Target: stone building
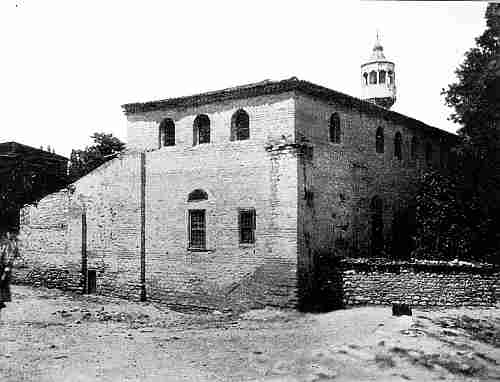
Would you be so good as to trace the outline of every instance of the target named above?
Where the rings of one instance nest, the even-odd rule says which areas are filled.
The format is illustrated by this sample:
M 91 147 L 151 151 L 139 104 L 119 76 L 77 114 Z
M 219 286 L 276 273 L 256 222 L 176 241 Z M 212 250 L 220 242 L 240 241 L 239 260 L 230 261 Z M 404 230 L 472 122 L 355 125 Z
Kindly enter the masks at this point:
M 454 135 L 388 109 L 395 101 L 394 64 L 384 57 L 381 45 L 377 41 L 371 59 L 360 68 L 364 100 L 295 78 L 279 81 L 267 81 L 191 96 L 123 105 L 127 121 L 127 152 L 98 168 L 63 191 L 47 196 L 35 207 L 26 207 L 21 216 L 22 229 L 28 239 L 22 248 L 26 259 L 24 278 L 47 285 L 127 297 L 162 301 L 172 306 L 208 309 L 241 306 L 304 306 L 313 289 L 316 259 L 319 254 L 378 257 L 388 255 L 403 256 L 394 248 L 408 248 L 404 232 L 397 231 L 409 220 L 407 211 L 419 172 L 428 166 L 445 167 Z

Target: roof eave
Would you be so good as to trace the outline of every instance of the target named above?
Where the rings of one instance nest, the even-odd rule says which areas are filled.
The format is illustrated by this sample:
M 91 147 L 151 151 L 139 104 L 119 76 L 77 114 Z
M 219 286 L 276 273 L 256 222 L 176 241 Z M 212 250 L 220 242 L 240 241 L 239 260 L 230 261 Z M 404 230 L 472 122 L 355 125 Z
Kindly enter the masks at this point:
M 132 103 L 121 105 L 126 115 L 141 113 L 163 109 L 175 109 L 200 106 L 207 104 L 236 99 L 266 95 L 284 93 L 292 91 L 298 91 L 330 101 L 334 101 L 352 107 L 356 107 L 366 112 L 372 112 L 383 115 L 381 116 L 400 123 L 408 122 L 424 129 L 436 132 L 447 134 L 451 136 L 457 135 L 429 125 L 423 122 L 358 98 L 306 81 L 297 79 L 293 77 L 282 81 L 262 83 L 252 87 L 246 87 L 226 89 L 219 91 L 205 93 L 189 96 L 168 99 L 143 103 Z

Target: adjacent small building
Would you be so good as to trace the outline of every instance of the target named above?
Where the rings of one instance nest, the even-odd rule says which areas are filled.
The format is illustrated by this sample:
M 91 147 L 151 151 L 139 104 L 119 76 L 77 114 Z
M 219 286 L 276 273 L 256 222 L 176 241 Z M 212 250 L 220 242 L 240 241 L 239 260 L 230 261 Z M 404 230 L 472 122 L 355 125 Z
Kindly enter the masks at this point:
M 0 200 L 0 232 L 17 232 L 19 228 L 19 215 L 20 207 L 24 204 L 31 203 L 67 185 L 67 167 L 68 159 L 62 156 L 15 142 L 0 143 L 0 188 L 2 196 Z

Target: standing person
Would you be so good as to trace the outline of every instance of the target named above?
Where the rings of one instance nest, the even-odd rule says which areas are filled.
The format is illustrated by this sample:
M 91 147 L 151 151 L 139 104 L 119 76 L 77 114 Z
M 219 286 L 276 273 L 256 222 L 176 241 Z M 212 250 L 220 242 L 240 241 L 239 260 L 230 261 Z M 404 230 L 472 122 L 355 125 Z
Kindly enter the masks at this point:
M 13 261 L 18 255 L 18 251 L 17 240 L 15 236 L 7 232 L 0 240 L 0 310 L 6 307 L 5 302 L 11 302 L 10 281 L 11 276 Z

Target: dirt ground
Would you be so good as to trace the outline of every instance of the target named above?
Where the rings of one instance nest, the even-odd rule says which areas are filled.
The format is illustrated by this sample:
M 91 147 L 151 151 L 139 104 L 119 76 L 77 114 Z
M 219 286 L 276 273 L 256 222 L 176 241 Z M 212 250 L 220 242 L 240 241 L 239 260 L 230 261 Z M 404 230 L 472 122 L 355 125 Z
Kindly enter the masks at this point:
M 39 382 L 128 381 L 394 381 L 431 381 L 435 380 L 458 381 L 500 381 L 500 307 L 485 309 L 413 310 L 413 316 L 392 317 L 390 307 L 364 307 L 319 314 L 309 314 L 268 309 L 252 311 L 235 317 L 217 312 L 205 315 L 174 312 L 160 305 L 133 302 L 97 296 L 85 296 L 47 289 L 13 285 L 13 300 L 3 312 L 0 321 L 0 382 L 35 381 Z

